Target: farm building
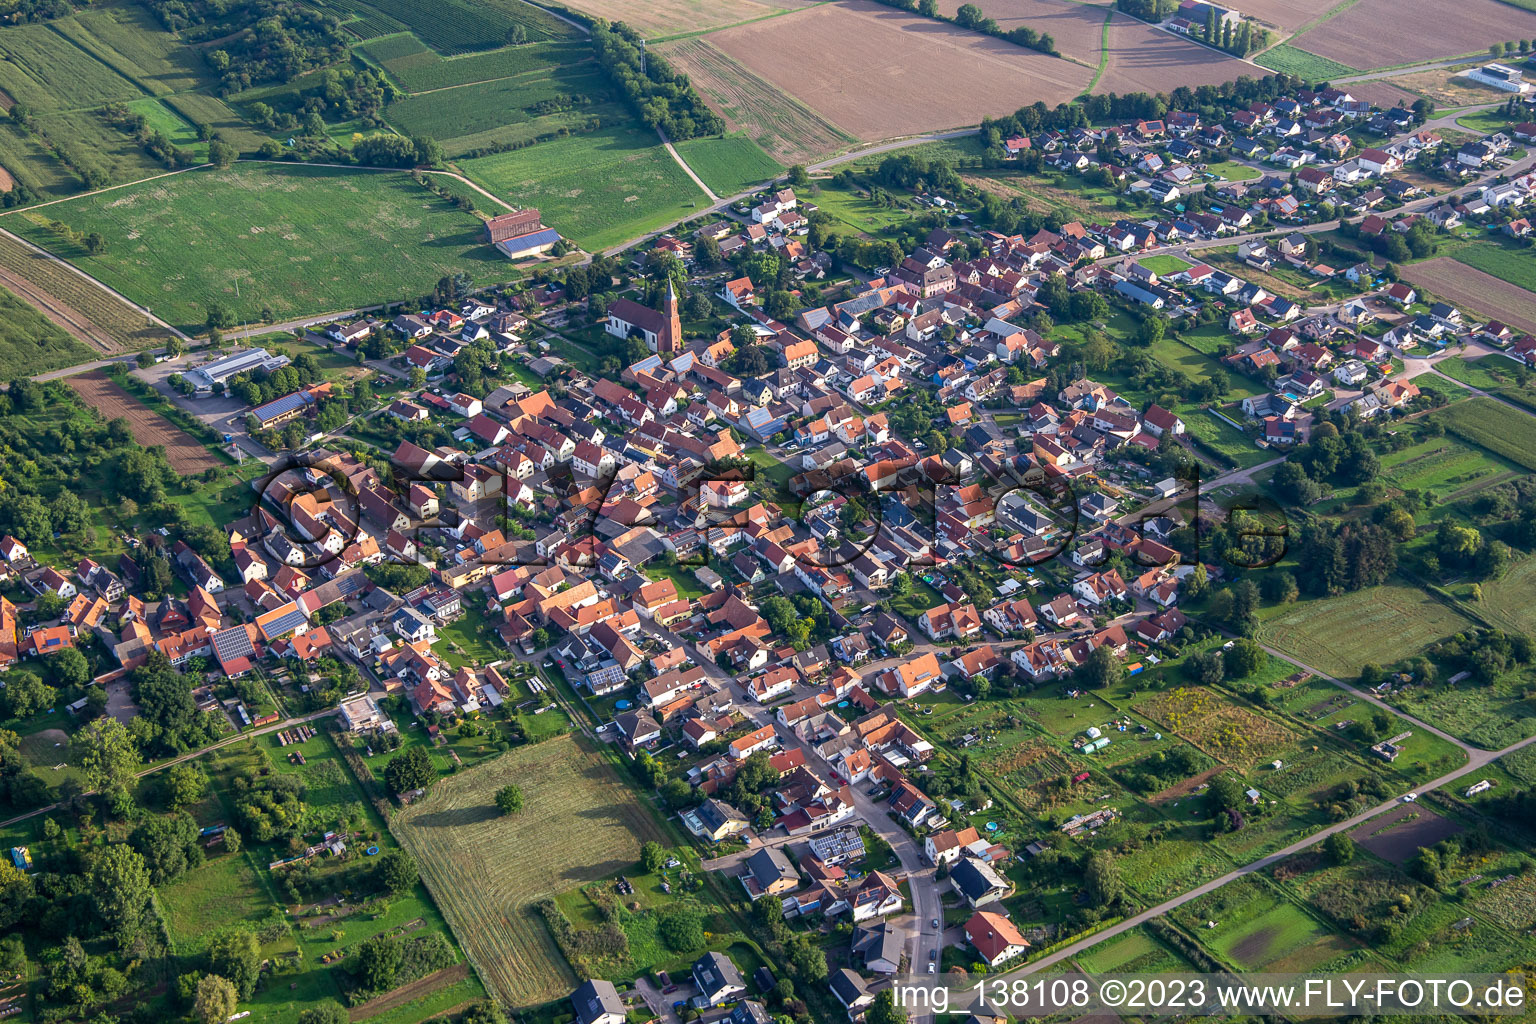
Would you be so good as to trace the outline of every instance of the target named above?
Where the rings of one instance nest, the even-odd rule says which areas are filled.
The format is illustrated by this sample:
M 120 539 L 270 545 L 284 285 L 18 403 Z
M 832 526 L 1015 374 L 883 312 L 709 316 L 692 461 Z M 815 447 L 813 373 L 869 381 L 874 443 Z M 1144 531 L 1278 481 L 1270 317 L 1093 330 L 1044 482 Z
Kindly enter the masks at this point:
M 291 360 L 284 354 L 271 355 L 261 347 L 237 352 L 189 371 L 185 376 L 192 383 L 199 394 L 211 393 L 215 385 L 224 385 L 230 380 L 242 374 L 263 370 L 270 372 L 287 365 Z
M 487 240 L 509 258 L 519 258 L 543 254 L 553 248 L 561 239 L 556 229 L 543 226 L 539 209 L 531 207 L 492 218 L 486 222 Z

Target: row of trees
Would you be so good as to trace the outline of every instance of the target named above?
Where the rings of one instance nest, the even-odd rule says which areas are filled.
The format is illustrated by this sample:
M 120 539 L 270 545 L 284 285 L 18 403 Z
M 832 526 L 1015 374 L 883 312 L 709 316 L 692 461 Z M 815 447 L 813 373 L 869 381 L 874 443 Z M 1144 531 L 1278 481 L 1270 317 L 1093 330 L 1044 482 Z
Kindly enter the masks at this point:
M 724 121 L 707 107 L 686 76 L 674 72 L 663 57 L 645 51 L 643 37 L 622 22 L 609 24 L 599 19 L 591 29 L 591 41 L 598 64 L 629 100 L 643 120 L 650 126 L 661 130 L 674 141 L 724 133 Z

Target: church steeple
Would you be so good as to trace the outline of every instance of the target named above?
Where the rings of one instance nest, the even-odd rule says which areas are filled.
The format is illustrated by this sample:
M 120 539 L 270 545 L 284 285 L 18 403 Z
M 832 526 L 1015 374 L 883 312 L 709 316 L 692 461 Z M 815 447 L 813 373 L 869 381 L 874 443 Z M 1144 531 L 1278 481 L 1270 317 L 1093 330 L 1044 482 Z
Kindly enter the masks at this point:
M 664 354 L 680 351 L 682 347 L 682 332 L 679 308 L 679 302 L 673 279 L 668 275 L 667 288 L 662 310 L 666 320 L 663 331 L 658 338 L 657 351 Z

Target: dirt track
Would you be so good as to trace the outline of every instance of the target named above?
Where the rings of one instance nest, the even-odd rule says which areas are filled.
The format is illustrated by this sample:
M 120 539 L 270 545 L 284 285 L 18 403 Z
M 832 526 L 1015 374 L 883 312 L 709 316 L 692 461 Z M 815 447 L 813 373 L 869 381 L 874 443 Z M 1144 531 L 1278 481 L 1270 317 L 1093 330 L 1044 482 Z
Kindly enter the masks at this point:
M 7 268 L 0 266 L 0 284 L 35 307 L 54 323 L 78 340 L 107 354 L 115 354 L 123 351 L 123 347 L 83 315 L 26 279 L 20 277 Z
M 461 963 L 432 973 L 357 1006 L 348 1009 L 349 1020 L 360 1021 L 398 1007 L 462 980 L 468 976 L 470 966 L 466 963 Z

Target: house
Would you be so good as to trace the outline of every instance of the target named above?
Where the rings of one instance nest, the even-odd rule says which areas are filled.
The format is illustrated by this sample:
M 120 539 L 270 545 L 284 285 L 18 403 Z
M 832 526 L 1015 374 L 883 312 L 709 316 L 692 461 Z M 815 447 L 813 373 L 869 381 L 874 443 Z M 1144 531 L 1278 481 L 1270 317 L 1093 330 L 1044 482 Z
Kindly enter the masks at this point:
M 739 971 L 728 955 L 712 950 L 704 954 L 693 964 L 692 975 L 700 993 L 692 1001 L 697 1008 L 715 1007 L 738 999 L 746 994 L 746 987 Z
M 1147 409 L 1142 418 L 1142 422 L 1148 433 L 1160 438 L 1166 433 L 1170 433 L 1175 436 L 1182 435 L 1185 431 L 1185 426 L 1182 420 L 1176 415 L 1158 405 L 1154 404 Z
M 609 981 L 601 979 L 592 979 L 582 983 L 572 994 L 571 999 L 577 1024 L 624 1024 L 627 1018 L 625 1006 L 618 994 L 616 987 Z
M 798 888 L 801 881 L 798 873 L 788 859 L 778 847 L 769 846 L 761 848 L 746 859 L 744 872 L 740 877 L 751 899 L 755 901 L 765 895 L 780 895 Z
M 832 974 L 829 986 L 834 995 L 847 1011 L 850 1020 L 860 1018 L 866 1009 L 874 1002 L 875 996 L 857 973 L 847 968 L 841 968 Z
M 873 924 L 856 926 L 853 931 L 850 952 L 869 972 L 888 975 L 894 974 L 899 970 L 907 937 L 905 932 L 888 921 L 882 919 Z
M 881 871 L 870 871 L 860 882 L 848 898 L 853 920 L 857 922 L 901 912 L 905 904 L 898 884 L 892 877 Z
M 975 858 L 967 857 L 961 859 L 951 868 L 950 879 L 956 890 L 973 909 L 998 901 L 1010 891 L 1010 886 L 989 863 Z
M 990 968 L 1025 953 L 1030 945 L 1017 928 L 1006 916 L 989 911 L 978 911 L 962 927 L 967 940 L 977 951 Z
M 1393 303 L 1401 307 L 1406 307 L 1416 302 L 1417 296 L 1416 291 L 1409 285 L 1403 282 L 1393 282 L 1385 291 L 1386 298 Z

